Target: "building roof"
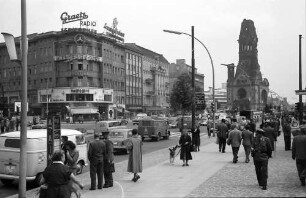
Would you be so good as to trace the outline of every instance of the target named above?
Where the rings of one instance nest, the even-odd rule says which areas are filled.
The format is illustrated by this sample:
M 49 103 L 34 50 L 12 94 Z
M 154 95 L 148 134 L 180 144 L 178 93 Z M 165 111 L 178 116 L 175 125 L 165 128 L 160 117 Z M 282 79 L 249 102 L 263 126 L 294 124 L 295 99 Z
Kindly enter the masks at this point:
M 152 58 L 152 59 L 156 59 L 164 63 L 170 64 L 169 63 L 165 57 L 161 54 L 159 54 L 155 52 L 150 50 L 138 45 L 133 43 L 135 45 L 142 51 L 143 55 L 145 55 Z

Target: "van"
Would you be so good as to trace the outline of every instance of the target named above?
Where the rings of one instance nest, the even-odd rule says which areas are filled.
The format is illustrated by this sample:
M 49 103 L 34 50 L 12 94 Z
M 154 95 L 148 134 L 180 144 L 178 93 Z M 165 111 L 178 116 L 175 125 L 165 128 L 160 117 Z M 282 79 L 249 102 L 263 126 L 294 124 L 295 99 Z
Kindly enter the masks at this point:
M 94 133 L 96 133 L 102 135 L 103 132 L 109 132 L 110 129 L 115 128 L 123 128 L 126 126 L 121 126 L 121 121 L 118 121 L 114 120 L 112 121 L 102 121 L 96 122 Z
M 27 161 L 26 180 L 34 182 L 35 185 L 38 185 L 40 180 L 41 180 L 42 174 L 47 165 L 47 129 L 37 129 L 33 130 L 27 130 Z M 20 158 L 20 131 L 5 133 L 0 135 L 0 179 L 3 184 L 9 185 L 15 180 L 19 180 Z M 69 140 L 76 144 L 76 148 L 79 152 L 78 166 L 79 168 L 77 174 L 82 173 L 83 167 L 86 166 L 88 161 L 87 156 L 87 146 L 84 135 L 79 131 L 72 129 L 61 129 L 61 136 L 67 136 Z M 53 150 L 59 150 L 59 144 Z
M 149 118 L 143 118 L 143 119 L 139 121 L 138 130 L 138 132 L 142 139 L 143 141 L 145 138 L 149 138 L 154 139 L 157 141 L 159 141 L 162 137 L 165 139 L 169 139 L 170 133 L 170 132 L 168 129 L 168 125 L 166 120 L 161 120 Z

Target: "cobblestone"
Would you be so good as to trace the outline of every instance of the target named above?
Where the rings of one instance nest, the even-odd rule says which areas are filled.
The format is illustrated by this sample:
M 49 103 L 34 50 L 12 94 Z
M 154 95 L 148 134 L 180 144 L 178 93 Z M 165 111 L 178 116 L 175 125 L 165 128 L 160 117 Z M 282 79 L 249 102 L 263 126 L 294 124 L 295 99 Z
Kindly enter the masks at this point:
M 194 189 L 187 197 L 306 197 L 306 188 L 301 186 L 298 177 L 295 162 L 291 157 L 291 151 L 284 151 L 284 145 L 283 136 L 278 138 L 276 153 L 273 154 L 273 158 L 269 159 L 268 178 L 268 190 L 264 191 L 258 185 L 256 177 L 255 168 L 252 160 L 248 163 L 244 163 L 245 160 L 243 147 L 240 147 L 239 160 L 237 164 L 230 163 L 225 166 L 219 171 L 199 186 Z M 228 145 L 227 148 L 229 150 Z

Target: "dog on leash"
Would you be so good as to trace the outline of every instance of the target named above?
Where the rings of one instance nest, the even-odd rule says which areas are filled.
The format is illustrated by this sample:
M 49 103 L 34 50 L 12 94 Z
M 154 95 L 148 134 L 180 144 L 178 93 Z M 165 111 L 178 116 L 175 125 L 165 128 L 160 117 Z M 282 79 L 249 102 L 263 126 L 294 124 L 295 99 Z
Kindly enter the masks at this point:
M 169 148 L 170 154 L 170 164 L 172 164 L 173 166 L 174 162 L 176 155 L 177 152 L 175 151 L 177 150 L 179 146 L 177 145 L 174 146 Z

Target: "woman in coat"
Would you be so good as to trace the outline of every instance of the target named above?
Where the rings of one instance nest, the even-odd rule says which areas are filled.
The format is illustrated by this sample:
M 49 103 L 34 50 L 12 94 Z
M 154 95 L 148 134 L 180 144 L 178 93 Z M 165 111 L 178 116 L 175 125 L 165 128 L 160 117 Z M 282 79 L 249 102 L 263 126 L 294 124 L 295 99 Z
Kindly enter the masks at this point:
M 190 148 L 192 145 L 191 137 L 189 136 L 187 131 L 183 131 L 181 136 L 179 140 L 179 144 L 181 147 L 180 159 L 183 160 L 183 166 L 189 166 L 188 161 L 188 160 L 192 160 L 191 151 L 190 153 Z
M 199 149 L 200 143 L 200 126 L 197 126 L 197 129 L 193 132 L 192 137 L 192 143 L 194 147 L 196 152 L 201 150 Z
M 141 177 L 137 174 L 141 172 L 142 172 L 142 143 L 141 138 L 139 138 L 137 129 L 133 129 L 132 132 L 132 137 L 129 138 L 127 142 L 127 150 L 129 154 L 128 160 L 128 164 L 127 171 L 135 174 L 133 178 L 132 181 L 136 182 Z

